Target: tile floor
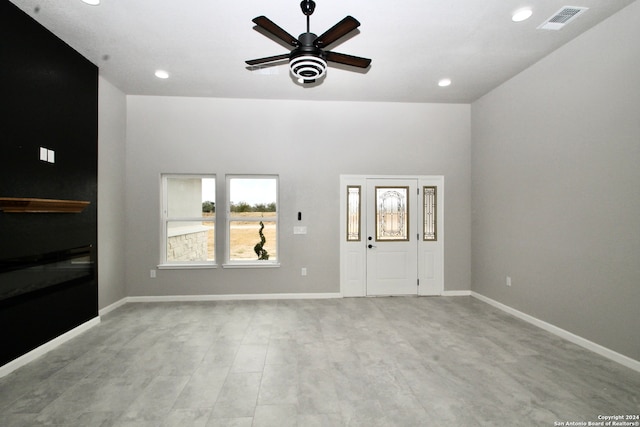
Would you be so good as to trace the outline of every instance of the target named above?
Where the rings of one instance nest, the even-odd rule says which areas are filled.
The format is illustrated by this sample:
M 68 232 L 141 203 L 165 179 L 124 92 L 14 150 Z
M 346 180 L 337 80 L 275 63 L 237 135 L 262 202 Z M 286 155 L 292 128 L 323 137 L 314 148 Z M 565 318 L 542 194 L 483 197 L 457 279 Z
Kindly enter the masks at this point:
M 434 298 L 368 298 L 317 300 L 248 301 L 186 303 L 136 303 L 123 306 L 103 318 L 101 324 L 0 380 L 0 422 L 4 426 L 281 426 L 552 426 L 571 421 L 598 421 L 598 415 L 640 414 L 640 374 L 525 323 L 471 297 L 438 297 Z

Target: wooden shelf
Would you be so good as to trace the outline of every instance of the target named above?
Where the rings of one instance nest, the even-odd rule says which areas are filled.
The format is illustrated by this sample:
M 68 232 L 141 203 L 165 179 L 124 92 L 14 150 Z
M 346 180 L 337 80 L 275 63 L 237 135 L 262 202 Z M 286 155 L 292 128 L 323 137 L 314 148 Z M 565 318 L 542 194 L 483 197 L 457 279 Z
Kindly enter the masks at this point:
M 30 198 L 18 198 L 0 197 L 0 210 L 9 213 L 80 213 L 91 203 L 88 201 L 65 200 Z

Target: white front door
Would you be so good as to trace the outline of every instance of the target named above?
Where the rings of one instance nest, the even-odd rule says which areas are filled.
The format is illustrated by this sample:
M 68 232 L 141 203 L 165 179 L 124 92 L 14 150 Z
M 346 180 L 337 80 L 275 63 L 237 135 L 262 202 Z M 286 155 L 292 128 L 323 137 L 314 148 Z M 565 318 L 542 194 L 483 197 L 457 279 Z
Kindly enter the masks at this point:
M 340 211 L 340 284 L 341 294 L 346 297 L 374 295 L 443 295 L 444 288 L 444 176 L 386 176 L 342 175 L 340 179 Z
M 366 213 L 366 295 L 418 295 L 418 243 L 419 239 L 418 222 L 418 181 L 414 179 L 367 179 L 366 192 L 367 206 L 363 206 Z

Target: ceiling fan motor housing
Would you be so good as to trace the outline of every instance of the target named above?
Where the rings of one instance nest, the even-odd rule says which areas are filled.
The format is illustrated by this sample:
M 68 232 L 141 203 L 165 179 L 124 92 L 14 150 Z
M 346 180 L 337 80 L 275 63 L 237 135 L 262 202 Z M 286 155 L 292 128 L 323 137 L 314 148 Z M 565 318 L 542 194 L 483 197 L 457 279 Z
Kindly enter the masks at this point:
M 291 52 L 289 62 L 290 71 L 298 80 L 304 83 L 312 83 L 317 79 L 323 77 L 326 73 L 327 63 L 324 57 L 324 52 L 313 44 L 317 37 L 314 33 L 304 33 L 299 36 L 299 46 Z

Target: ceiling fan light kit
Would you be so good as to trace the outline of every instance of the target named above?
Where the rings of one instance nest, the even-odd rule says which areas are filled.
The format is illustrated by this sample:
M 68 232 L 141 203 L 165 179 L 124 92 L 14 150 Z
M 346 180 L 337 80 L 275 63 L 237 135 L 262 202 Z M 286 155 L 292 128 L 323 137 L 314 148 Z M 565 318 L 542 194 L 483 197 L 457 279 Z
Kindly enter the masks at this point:
M 290 60 L 289 64 L 290 72 L 297 78 L 300 83 L 311 83 L 322 77 L 326 74 L 327 63 L 321 56 L 301 55 Z
M 307 20 L 307 31 L 300 35 L 297 39 L 273 22 L 264 16 L 257 17 L 252 20 L 258 27 L 268 32 L 292 47 L 291 53 L 278 55 L 246 61 L 247 65 L 254 66 L 264 64 L 268 66 L 285 59 L 289 59 L 289 68 L 292 75 L 302 84 L 312 83 L 326 75 L 327 66 L 330 62 L 362 68 L 370 67 L 371 59 L 364 58 L 338 53 L 323 49 L 359 27 L 360 23 L 354 17 L 348 16 L 319 36 L 310 32 L 309 19 L 315 8 L 315 2 L 311 0 L 303 0 L 300 4 L 301 9 Z

